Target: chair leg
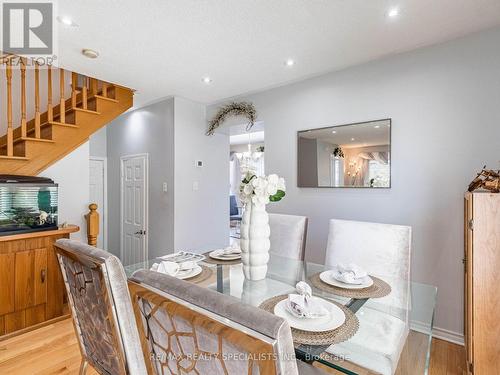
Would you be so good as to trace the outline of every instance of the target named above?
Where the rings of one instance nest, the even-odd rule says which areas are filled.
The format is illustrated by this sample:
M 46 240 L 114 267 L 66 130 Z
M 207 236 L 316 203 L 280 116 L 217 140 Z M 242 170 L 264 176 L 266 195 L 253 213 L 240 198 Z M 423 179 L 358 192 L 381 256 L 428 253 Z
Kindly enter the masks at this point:
M 85 359 L 82 359 L 79 372 L 79 375 L 85 375 L 87 369 L 88 363 Z

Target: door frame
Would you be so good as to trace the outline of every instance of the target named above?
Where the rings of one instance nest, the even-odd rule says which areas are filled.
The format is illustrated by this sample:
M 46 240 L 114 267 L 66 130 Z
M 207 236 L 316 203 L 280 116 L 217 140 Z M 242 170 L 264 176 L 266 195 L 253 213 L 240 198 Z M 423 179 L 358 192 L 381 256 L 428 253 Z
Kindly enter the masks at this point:
M 101 210 L 103 214 L 101 219 L 103 224 L 103 245 L 105 250 L 108 251 L 108 224 L 107 226 L 108 218 L 108 204 L 107 199 L 108 201 L 107 166 L 107 157 L 90 156 L 90 160 L 99 161 L 103 161 L 103 187 L 104 193 L 103 202 L 103 206 Z M 94 201 L 90 203 L 95 203 Z
M 149 153 L 140 153 L 138 154 L 124 155 L 120 157 L 120 257 L 123 261 L 123 229 L 124 209 L 123 211 L 124 203 L 123 174 L 124 172 L 124 162 L 128 159 L 136 158 L 141 157 L 145 159 L 145 170 L 144 193 L 144 202 L 145 214 L 144 221 L 146 233 L 144 236 L 144 245 L 146 261 L 148 259 L 149 249 L 148 250 L 149 227 L 148 221 L 149 213 Z

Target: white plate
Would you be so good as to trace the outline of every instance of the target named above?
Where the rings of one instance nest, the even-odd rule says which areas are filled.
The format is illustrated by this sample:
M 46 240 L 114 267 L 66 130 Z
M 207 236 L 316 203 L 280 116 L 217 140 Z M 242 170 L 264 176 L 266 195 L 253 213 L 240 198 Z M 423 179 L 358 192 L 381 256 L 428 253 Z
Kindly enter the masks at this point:
M 202 272 L 202 270 L 201 266 L 197 265 L 193 268 L 193 269 L 185 271 L 179 271 L 175 277 L 182 280 L 194 277 L 195 276 L 196 276 Z
M 209 253 L 209 257 L 214 259 L 221 260 L 227 260 L 225 261 L 241 259 L 241 253 L 237 254 L 233 254 L 227 255 L 220 254 L 220 250 L 216 250 Z
M 285 299 L 276 304 L 274 310 L 274 314 L 287 320 L 291 327 L 302 330 L 312 332 L 321 332 L 336 329 L 344 323 L 346 318 L 344 312 L 336 305 L 323 299 L 316 297 L 311 297 L 314 299 L 321 302 L 325 308 L 329 311 L 329 314 L 324 317 L 316 318 L 299 318 L 294 316 L 286 307 L 287 299 Z
M 346 283 L 336 280 L 333 276 L 334 271 L 329 270 L 321 273 L 319 276 L 322 281 L 330 285 L 341 288 L 346 289 L 361 289 L 369 287 L 373 285 L 373 281 L 370 276 L 366 276 L 363 280 L 362 284 L 350 284 Z

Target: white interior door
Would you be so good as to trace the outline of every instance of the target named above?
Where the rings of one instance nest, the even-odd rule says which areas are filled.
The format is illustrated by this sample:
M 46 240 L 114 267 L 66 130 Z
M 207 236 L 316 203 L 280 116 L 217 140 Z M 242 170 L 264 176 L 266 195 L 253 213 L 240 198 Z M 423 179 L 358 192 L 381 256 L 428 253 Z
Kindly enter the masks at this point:
M 92 157 L 90 160 L 90 203 L 96 203 L 98 206 L 98 211 L 100 216 L 99 227 L 99 235 L 97 241 L 97 247 L 107 250 L 107 209 L 106 174 L 106 158 L 97 158 Z
M 148 257 L 147 243 L 148 233 L 147 221 L 148 211 L 148 154 L 125 156 L 121 158 L 121 254 L 122 262 L 126 265 L 146 261 Z

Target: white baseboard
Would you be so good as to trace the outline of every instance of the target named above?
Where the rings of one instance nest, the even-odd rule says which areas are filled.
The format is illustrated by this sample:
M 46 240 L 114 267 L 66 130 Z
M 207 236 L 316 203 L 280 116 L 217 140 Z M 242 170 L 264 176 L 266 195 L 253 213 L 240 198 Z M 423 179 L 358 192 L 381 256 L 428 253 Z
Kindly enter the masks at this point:
M 464 335 L 456 332 L 437 327 L 433 327 L 433 337 L 454 343 L 459 345 L 464 346 Z
M 456 332 L 437 327 L 433 327 L 432 336 L 439 339 L 443 340 L 459 345 L 464 346 L 464 335 Z M 410 321 L 410 329 L 420 333 L 428 334 L 428 325 L 418 321 Z

